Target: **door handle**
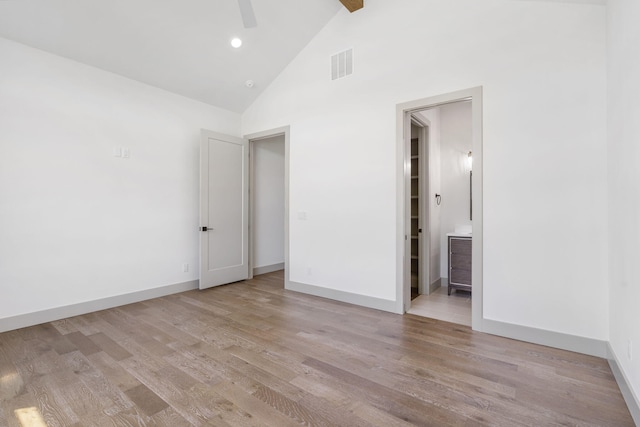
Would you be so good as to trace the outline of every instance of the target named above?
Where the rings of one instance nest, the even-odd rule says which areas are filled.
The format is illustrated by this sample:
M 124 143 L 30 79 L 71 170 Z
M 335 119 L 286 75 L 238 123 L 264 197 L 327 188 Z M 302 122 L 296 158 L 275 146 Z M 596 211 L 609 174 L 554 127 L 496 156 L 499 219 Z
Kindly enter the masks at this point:
M 212 231 L 215 229 L 211 228 L 207 227 L 208 226 L 204 226 L 200 228 L 200 231 L 204 232 L 208 231 Z

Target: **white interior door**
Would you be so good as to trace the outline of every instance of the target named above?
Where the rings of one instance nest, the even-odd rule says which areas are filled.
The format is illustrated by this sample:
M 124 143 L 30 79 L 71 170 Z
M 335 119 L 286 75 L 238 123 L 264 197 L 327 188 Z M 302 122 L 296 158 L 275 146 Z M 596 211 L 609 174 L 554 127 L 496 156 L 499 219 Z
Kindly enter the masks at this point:
M 200 290 L 211 287 L 247 279 L 249 270 L 248 249 L 248 209 L 249 149 L 247 140 L 203 130 L 201 143 L 200 198 L 200 219 L 201 223 L 200 254 Z

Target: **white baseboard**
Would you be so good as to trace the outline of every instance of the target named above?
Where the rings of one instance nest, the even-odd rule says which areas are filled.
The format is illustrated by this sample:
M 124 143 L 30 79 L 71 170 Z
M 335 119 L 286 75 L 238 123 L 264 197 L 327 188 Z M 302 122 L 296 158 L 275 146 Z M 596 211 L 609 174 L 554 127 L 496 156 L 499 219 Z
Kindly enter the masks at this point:
M 630 386 L 630 383 L 620 367 L 618 360 L 609 342 L 528 327 L 491 320 L 483 319 L 483 332 L 519 340 L 580 353 L 607 359 L 612 372 L 620 389 L 626 404 L 636 425 L 640 426 L 640 401 Z
M 483 327 L 482 332 L 514 339 L 580 353 L 603 358 L 607 358 L 608 351 L 607 350 L 608 342 L 600 340 L 577 336 L 551 331 L 486 319 L 483 319 L 482 324 Z
M 608 350 L 607 351 L 608 342 L 600 340 L 582 337 L 513 324 L 487 319 L 483 319 L 483 327 L 482 332 L 514 339 L 594 356 L 603 358 L 607 358 Z M 396 302 L 322 287 L 290 281 L 286 289 L 357 305 L 381 310 L 396 313 Z
M 640 426 L 640 401 L 630 386 L 630 383 L 621 368 L 617 357 L 609 342 L 607 345 L 608 353 L 607 358 L 611 369 L 625 401 L 634 421 L 636 425 Z
M 283 261 L 282 263 L 278 263 L 276 264 L 253 268 L 253 275 L 255 276 L 263 274 L 265 274 L 285 269 L 285 265 Z
M 289 281 L 285 289 L 313 295 L 352 304 L 370 308 L 396 313 L 396 300 L 386 300 L 373 297 L 356 294 L 317 286 Z
M 8 331 L 31 326 L 106 309 L 133 303 L 199 288 L 199 280 L 194 280 L 187 282 L 179 283 L 105 298 L 59 307 L 49 309 L 0 319 L 0 333 Z
M 429 285 L 429 294 L 433 293 L 434 292 L 441 287 L 443 283 L 447 283 L 442 281 L 442 278 L 438 278 L 440 279 L 437 279 Z

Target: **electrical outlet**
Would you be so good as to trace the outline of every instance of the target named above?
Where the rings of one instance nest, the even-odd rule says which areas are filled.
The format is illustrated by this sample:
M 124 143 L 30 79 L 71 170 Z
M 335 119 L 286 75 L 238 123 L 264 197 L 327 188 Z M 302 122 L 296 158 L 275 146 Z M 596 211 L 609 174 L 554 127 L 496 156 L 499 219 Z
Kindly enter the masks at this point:
M 131 153 L 129 148 L 122 148 L 122 158 L 130 158 Z
M 632 361 L 633 354 L 632 343 L 633 345 L 632 340 L 628 340 L 628 357 L 629 361 Z
M 189 273 L 189 265 L 188 263 L 184 263 L 183 266 L 183 272 L 187 273 L 188 271 Z

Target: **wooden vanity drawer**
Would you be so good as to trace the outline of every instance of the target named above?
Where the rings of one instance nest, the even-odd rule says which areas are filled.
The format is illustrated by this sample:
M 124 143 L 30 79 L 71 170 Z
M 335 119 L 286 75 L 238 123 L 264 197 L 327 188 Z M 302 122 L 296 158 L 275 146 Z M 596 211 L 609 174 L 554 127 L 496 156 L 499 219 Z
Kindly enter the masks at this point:
M 471 256 L 469 255 L 460 256 L 460 254 L 451 254 L 450 261 L 450 269 L 458 269 L 467 270 L 471 271 L 471 267 L 472 265 L 471 260 Z
M 449 236 L 450 250 L 450 254 L 458 254 L 464 256 L 469 256 L 469 260 L 472 253 L 472 242 L 471 238 L 461 238 Z
M 457 284 L 469 284 L 470 286 L 471 280 L 471 269 L 462 269 L 452 268 L 450 271 L 450 279 L 452 283 Z
M 452 289 L 458 289 L 471 291 L 472 283 L 472 237 L 449 236 L 448 241 L 448 265 L 449 269 L 448 286 L 448 294 L 450 295 Z

